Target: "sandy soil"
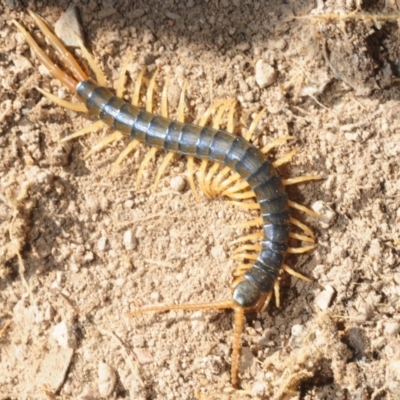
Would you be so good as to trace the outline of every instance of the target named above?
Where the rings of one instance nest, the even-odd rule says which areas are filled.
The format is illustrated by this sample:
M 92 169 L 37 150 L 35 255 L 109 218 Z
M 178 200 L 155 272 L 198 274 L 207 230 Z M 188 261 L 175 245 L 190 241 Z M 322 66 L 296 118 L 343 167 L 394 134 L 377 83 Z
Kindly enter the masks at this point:
M 275 1 L 206 0 L 164 1 L 34 1 L 0 0 L 0 155 L 0 399 L 223 399 L 400 399 L 400 244 L 399 167 L 400 146 L 399 31 L 395 16 L 386 20 L 378 16 L 399 13 L 398 1 L 327 0 Z M 91 118 L 55 106 L 34 89 L 37 85 L 67 99 L 69 94 L 41 68 L 10 21 L 14 18 L 23 23 L 42 41 L 25 9 L 32 8 L 53 26 L 71 2 L 78 5 L 87 45 L 113 86 L 127 53 L 134 51 L 128 67 L 127 95 L 131 94 L 135 77 L 144 65 L 150 74 L 159 68 L 159 87 L 169 75 L 171 109 L 176 109 L 181 87 L 188 80 L 186 120 L 196 120 L 217 99 L 237 99 L 240 103 L 235 116 L 237 130 L 247 126 L 258 111 L 267 108 L 256 132 L 258 146 L 290 133 L 296 139 L 272 152 L 276 158 L 296 148 L 300 150 L 289 165 L 278 169 L 283 176 L 320 174 L 322 181 L 289 187 L 290 198 L 308 206 L 322 206 L 323 221 L 296 213 L 316 234 L 318 246 L 311 254 L 288 257 L 287 263 L 315 281 L 311 284 L 283 274 L 280 309 L 273 302 L 266 312 L 248 315 L 243 335 L 242 392 L 232 391 L 229 378 L 233 320 L 231 312 L 172 312 L 129 319 L 124 314 L 140 305 L 213 301 L 229 298 L 233 271 L 238 262 L 229 259 L 234 248 L 231 242 L 250 230 L 230 227 L 234 223 L 253 219 L 258 213 L 241 211 L 220 199 L 195 201 L 189 188 L 180 188 L 174 178 L 187 176 L 186 159 L 175 159 L 154 194 L 150 188 L 164 154 L 160 153 L 146 170 L 139 190 L 134 187 L 137 171 L 147 149 L 143 146 L 125 161 L 115 178 L 108 176 L 112 163 L 128 142 L 116 142 L 83 162 L 83 155 L 108 133 L 106 129 L 66 144 L 59 143 L 60 138 L 90 124 Z M 272 70 L 272 84 L 261 89 L 255 77 L 259 59 Z

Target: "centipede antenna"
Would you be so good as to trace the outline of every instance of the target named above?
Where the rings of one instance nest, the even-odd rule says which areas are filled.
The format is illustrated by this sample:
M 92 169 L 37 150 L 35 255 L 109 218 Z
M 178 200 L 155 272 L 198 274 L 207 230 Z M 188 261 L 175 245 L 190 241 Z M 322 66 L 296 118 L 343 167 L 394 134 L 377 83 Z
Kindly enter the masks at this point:
M 79 81 L 84 81 L 89 77 L 85 74 L 78 63 L 68 50 L 67 50 L 58 37 L 54 35 L 43 20 L 36 14 L 31 10 L 28 9 L 28 12 L 34 20 L 36 24 L 43 34 L 48 40 L 52 47 L 55 49 L 64 65 L 70 70 L 75 78 Z M 58 78 L 55 76 L 56 80 Z
M 43 64 L 52 76 L 57 79 L 73 93 L 77 92 L 76 91 L 76 87 L 78 82 L 55 64 L 39 46 L 33 38 L 25 29 L 21 24 L 14 20 L 13 19 L 13 23 L 21 33 L 31 48 L 41 64 Z

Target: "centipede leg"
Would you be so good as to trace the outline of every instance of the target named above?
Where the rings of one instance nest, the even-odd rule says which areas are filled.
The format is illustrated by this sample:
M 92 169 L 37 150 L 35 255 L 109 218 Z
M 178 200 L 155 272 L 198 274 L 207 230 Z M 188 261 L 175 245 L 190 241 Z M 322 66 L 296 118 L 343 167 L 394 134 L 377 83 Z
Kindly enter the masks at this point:
M 153 187 L 153 192 L 155 192 L 161 177 L 172 160 L 176 157 L 175 153 L 169 152 L 165 157 L 163 161 L 158 169 L 157 173 Z M 182 88 L 178 105 L 177 112 L 177 121 L 184 122 L 185 118 L 184 116 L 185 112 L 185 102 L 186 90 L 187 82 L 185 81 Z M 168 118 L 168 95 L 169 81 L 170 80 L 166 79 L 163 89 L 161 100 L 161 115 L 166 118 Z

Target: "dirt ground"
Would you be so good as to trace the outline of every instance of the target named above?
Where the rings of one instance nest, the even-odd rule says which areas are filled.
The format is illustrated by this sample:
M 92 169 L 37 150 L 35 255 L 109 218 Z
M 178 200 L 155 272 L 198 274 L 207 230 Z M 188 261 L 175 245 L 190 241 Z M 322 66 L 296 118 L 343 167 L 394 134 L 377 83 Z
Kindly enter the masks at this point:
M 0 399 L 400 399 L 400 175 L 398 164 L 400 153 L 400 44 L 399 33 L 400 3 L 396 0 L 292 0 L 270 1 L 241 0 L 130 1 L 126 0 L 44 1 L 0 0 Z M 186 121 L 198 121 L 209 105 L 219 99 L 236 99 L 235 131 L 245 130 L 259 110 L 266 109 L 255 132 L 258 147 L 289 134 L 295 138 L 271 152 L 275 159 L 294 149 L 299 149 L 291 163 L 279 168 L 281 176 L 320 175 L 322 180 L 288 187 L 290 199 L 320 211 L 325 218 L 316 219 L 294 210 L 293 215 L 312 227 L 318 242 L 314 252 L 287 256 L 287 264 L 314 280 L 311 284 L 283 273 L 281 280 L 279 309 L 273 300 L 266 312 L 248 314 L 242 338 L 243 346 L 240 371 L 242 391 L 232 390 L 230 376 L 233 321 L 231 311 L 170 312 L 127 319 L 126 313 L 144 305 L 210 302 L 229 298 L 233 271 L 240 262 L 232 260 L 233 240 L 253 231 L 231 225 L 256 218 L 258 212 L 239 209 L 220 198 L 196 202 L 187 182 L 187 159 L 175 158 L 153 193 L 154 176 L 165 154 L 161 151 L 150 163 L 137 190 L 135 184 L 138 168 L 148 149 L 143 145 L 123 162 L 116 175 L 109 177 L 110 167 L 129 141 L 119 140 L 83 161 L 83 155 L 111 130 L 105 129 L 63 144 L 59 139 L 89 125 L 94 118 L 55 106 L 34 88 L 38 86 L 69 100 L 68 92 L 41 67 L 11 21 L 19 20 L 46 46 L 26 10 L 30 7 L 53 26 L 71 3 L 77 5 L 85 42 L 106 75 L 110 86 L 115 86 L 126 57 L 130 54 L 125 96 L 132 95 L 136 75 L 146 65 L 149 77 L 157 69 L 159 73 L 154 103 L 158 103 L 164 80 L 169 77 L 169 101 L 173 118 L 183 84 L 187 80 Z M 84 66 L 80 50 L 72 49 Z

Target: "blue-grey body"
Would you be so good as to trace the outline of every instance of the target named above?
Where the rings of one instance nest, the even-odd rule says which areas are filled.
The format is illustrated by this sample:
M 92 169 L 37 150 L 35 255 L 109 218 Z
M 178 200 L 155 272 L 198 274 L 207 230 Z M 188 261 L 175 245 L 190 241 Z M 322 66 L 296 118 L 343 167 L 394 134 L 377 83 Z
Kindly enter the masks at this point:
M 146 144 L 180 154 L 213 161 L 220 163 L 229 167 L 247 181 L 254 192 L 260 207 L 263 223 L 263 232 L 262 249 L 252 267 L 243 275 L 242 280 L 234 289 L 233 299 L 240 307 L 250 307 L 255 305 L 262 296 L 270 292 L 282 266 L 288 245 L 289 235 L 289 212 L 288 199 L 281 180 L 272 164 L 260 150 L 243 138 L 221 130 L 178 122 L 145 111 L 117 97 L 108 89 L 100 86 L 94 81 L 90 79 L 77 84 L 77 93 L 84 102 L 90 113 L 98 116 L 100 120 L 124 134 Z

